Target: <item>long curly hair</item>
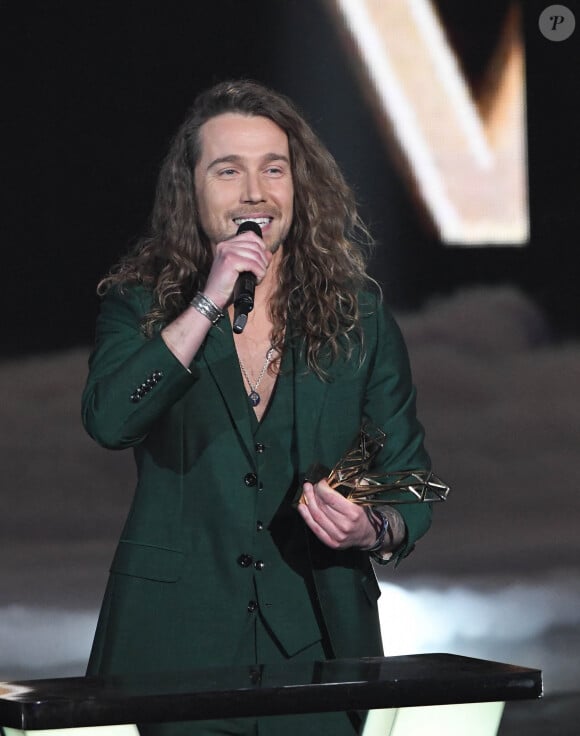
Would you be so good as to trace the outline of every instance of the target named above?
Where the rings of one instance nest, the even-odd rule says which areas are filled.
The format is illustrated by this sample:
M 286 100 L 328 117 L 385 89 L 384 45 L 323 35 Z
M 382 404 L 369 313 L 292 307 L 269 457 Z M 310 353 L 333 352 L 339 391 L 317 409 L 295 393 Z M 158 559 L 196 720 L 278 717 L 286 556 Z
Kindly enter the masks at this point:
M 101 296 L 112 286 L 139 282 L 152 290 L 154 304 L 142 322 L 145 333 L 149 336 L 184 310 L 196 291 L 203 288 L 212 264 L 212 249 L 200 226 L 194 186 L 194 169 L 200 157 L 200 128 L 211 118 L 226 113 L 268 117 L 287 133 L 294 186 L 294 217 L 282 251 L 278 286 L 269 306 L 273 326 L 272 345 L 281 351 L 287 327 L 291 326 L 290 338 L 303 340 L 304 355 L 309 368 L 324 379 L 326 366 L 340 355 L 350 357 L 358 344 L 360 358 L 363 352 L 358 292 L 367 285 L 379 286 L 366 274 L 366 259 L 372 240 L 358 213 L 353 193 L 346 183 L 335 160 L 288 98 L 254 81 L 240 80 L 220 83 L 199 95 L 176 134 L 160 170 L 149 231 L 97 286 Z

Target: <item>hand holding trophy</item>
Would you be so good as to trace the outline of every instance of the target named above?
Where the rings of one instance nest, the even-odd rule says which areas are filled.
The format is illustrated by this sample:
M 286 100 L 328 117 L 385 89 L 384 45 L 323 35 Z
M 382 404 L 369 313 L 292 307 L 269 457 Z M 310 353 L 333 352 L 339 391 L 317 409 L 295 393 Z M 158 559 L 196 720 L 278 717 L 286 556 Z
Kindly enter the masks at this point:
M 325 477 L 332 488 L 356 504 L 363 505 L 418 503 L 429 503 L 445 501 L 450 489 L 432 471 L 424 469 L 405 470 L 376 473 L 371 470 L 373 462 L 387 440 L 387 435 L 379 428 L 367 423 L 362 426 L 353 446 L 334 466 L 331 470 L 319 464 L 315 464 L 307 471 L 305 480 L 315 483 Z

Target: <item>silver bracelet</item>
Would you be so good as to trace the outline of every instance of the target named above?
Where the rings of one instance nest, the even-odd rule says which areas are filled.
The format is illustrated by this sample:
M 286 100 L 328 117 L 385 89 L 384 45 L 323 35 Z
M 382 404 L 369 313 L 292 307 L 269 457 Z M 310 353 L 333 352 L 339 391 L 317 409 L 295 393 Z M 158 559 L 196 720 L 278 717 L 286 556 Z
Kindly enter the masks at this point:
M 208 319 L 210 320 L 213 325 L 217 324 L 219 320 L 225 316 L 224 312 L 208 297 L 200 291 L 193 298 L 190 303 L 195 309 Z
M 385 543 L 385 539 L 386 535 L 389 530 L 389 523 L 385 514 L 376 508 L 368 510 L 369 520 L 371 515 L 375 515 L 375 518 L 378 517 L 379 524 L 372 524 L 375 528 L 377 535 L 376 541 L 370 546 L 362 549 L 363 551 L 372 553 L 380 551 Z

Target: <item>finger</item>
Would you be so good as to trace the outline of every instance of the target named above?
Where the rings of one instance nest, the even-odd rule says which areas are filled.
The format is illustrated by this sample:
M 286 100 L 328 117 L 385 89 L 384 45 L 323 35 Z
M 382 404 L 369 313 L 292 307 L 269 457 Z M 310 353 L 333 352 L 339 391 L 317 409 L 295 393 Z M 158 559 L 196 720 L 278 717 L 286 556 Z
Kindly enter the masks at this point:
M 354 519 L 358 516 L 356 506 L 341 494 L 330 487 L 326 481 L 320 481 L 314 488 L 314 494 L 319 504 L 325 506 L 329 515 L 333 518 L 345 517 L 349 519 Z
M 337 513 L 329 506 L 319 499 L 316 492 L 316 487 L 309 483 L 305 483 L 303 488 L 304 498 L 304 504 L 307 508 L 308 512 L 308 517 L 317 527 L 334 540 L 341 539 L 348 530 L 348 523 L 343 516 Z
M 266 247 L 263 239 L 254 232 L 250 230 L 248 230 L 241 233 L 237 233 L 234 235 L 226 239 L 227 242 L 253 242 L 257 244 L 264 249 Z
M 264 242 L 261 238 L 251 231 L 247 231 L 243 233 L 224 240 L 224 245 L 231 246 L 235 248 L 239 248 L 254 249 L 262 255 L 265 255 L 268 251 Z
M 225 242 L 216 246 L 216 255 L 208 278 L 206 290 L 208 297 L 213 298 L 212 294 L 221 299 L 229 299 L 239 274 L 246 271 L 253 273 L 257 281 L 261 281 L 265 276 L 269 263 L 268 259 L 253 243 L 251 248 L 242 247 L 238 248 L 232 247 Z
M 259 283 L 265 276 L 271 260 L 271 255 L 265 251 L 257 251 L 252 248 L 247 250 L 243 245 L 240 248 L 236 248 L 233 252 L 224 253 L 224 261 L 230 265 L 236 274 L 244 272 L 252 272 Z
M 247 239 L 243 236 L 240 238 L 225 241 L 216 246 L 216 255 L 222 258 L 233 258 L 250 259 L 266 267 L 269 262 L 269 253 L 262 242 Z
M 339 544 L 334 536 L 327 531 L 327 529 L 320 525 L 313 516 L 309 508 L 306 504 L 298 505 L 298 511 L 309 528 L 313 532 L 317 538 L 327 546 L 333 548 L 337 548 Z

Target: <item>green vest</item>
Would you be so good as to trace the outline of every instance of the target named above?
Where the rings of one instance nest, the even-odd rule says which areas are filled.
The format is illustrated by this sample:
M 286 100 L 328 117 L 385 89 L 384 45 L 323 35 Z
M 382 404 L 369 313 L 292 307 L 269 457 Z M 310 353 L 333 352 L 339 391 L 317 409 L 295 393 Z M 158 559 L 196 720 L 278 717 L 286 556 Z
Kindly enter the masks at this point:
M 255 532 L 248 541 L 249 555 L 253 560 L 256 601 L 257 606 L 254 612 L 261 615 L 288 655 L 294 654 L 300 649 L 321 638 L 310 594 L 313 585 L 303 521 L 292 506 L 298 483 L 295 436 L 292 350 L 286 350 L 279 376 L 268 409 L 259 423 L 253 410 L 248 404 L 254 440 L 256 482 L 254 498 L 255 518 Z M 296 621 L 300 621 L 302 626 L 296 627 Z

